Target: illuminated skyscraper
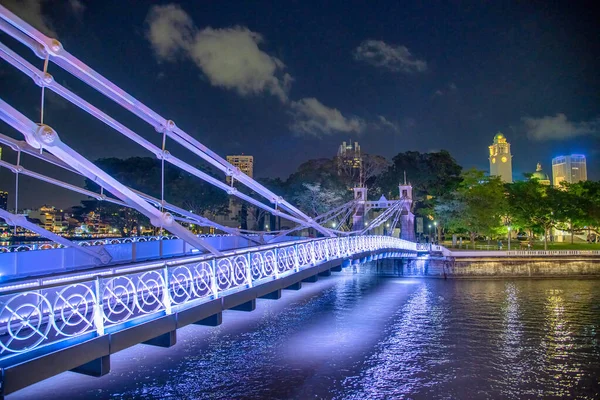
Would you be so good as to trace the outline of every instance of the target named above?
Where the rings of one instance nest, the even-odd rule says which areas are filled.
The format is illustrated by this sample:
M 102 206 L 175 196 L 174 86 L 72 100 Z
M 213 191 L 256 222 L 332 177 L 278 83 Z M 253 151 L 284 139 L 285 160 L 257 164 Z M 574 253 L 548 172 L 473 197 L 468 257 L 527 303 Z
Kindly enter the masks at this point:
M 505 183 L 512 183 L 512 157 L 510 149 L 510 145 L 507 141 L 504 135 L 499 131 L 494 137 L 493 144 L 489 146 L 490 175 L 500 177 Z
M 253 177 L 253 156 L 243 155 L 231 155 L 226 157 L 228 162 L 234 166 L 240 169 L 241 173 L 242 172 L 251 178 Z M 231 183 L 231 177 L 227 176 L 226 179 L 227 183 Z
M 349 143 L 344 142 L 339 146 L 337 154 L 338 166 L 338 170 L 344 166 L 354 169 L 360 170 L 361 166 L 361 149 L 359 143 L 355 141 L 353 144 L 350 139 Z
M 561 182 L 574 183 L 587 180 L 587 176 L 586 157 L 583 155 L 572 154 L 574 155 L 563 156 L 559 156 L 552 159 L 552 170 L 553 186 L 559 187 Z

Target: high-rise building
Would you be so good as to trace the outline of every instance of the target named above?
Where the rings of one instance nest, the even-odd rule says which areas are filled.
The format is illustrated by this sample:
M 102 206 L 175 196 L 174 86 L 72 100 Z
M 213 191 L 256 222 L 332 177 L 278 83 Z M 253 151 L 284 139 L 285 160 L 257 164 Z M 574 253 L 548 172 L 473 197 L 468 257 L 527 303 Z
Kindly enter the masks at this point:
M 572 154 L 574 155 L 559 156 L 552 159 L 552 170 L 553 186 L 559 187 L 561 182 L 574 183 L 587 180 L 587 175 L 586 158 L 584 155 Z
M 348 143 L 344 142 L 339 146 L 337 154 L 338 161 L 339 167 L 346 166 L 355 169 L 360 170 L 362 162 L 361 155 L 361 149 L 359 143 L 355 141 L 353 144 L 351 139 Z
M 494 137 L 493 144 L 489 146 L 490 175 L 500 177 L 505 183 L 513 183 L 512 174 L 512 157 L 510 149 L 510 145 L 507 141 L 504 135 L 499 131 Z
M 546 185 L 550 185 L 550 180 L 548 176 L 542 169 L 541 163 L 537 163 L 536 171 L 531 175 L 532 180 L 533 179 L 537 179 L 540 184 Z
M 0 209 L 7 210 L 8 208 L 8 193 L 4 191 L 0 191 Z
M 226 157 L 227 161 L 235 167 L 239 168 L 241 172 L 242 172 L 251 178 L 253 177 L 253 156 L 243 155 L 230 155 Z M 227 176 L 226 179 L 227 183 L 231 183 L 231 177 Z

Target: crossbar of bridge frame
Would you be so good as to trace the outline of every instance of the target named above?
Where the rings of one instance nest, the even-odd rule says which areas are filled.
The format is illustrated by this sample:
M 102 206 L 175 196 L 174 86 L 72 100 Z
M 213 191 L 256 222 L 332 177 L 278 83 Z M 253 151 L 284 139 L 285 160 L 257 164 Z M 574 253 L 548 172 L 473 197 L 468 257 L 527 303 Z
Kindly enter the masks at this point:
M 133 208 L 150 218 L 151 225 L 164 227 L 172 233 L 196 248 L 203 248 L 216 255 L 221 254 L 218 250 L 173 220 L 171 214 L 161 212 L 127 187 L 122 184 L 81 155 L 62 142 L 55 131 L 51 127 L 42 124 L 38 125 L 31 121 L 7 103 L 0 98 L 0 118 L 23 134 L 28 144 L 35 148 L 45 149 L 80 172 L 81 174 L 112 193 Z
M 23 215 L 14 214 L 0 208 L 0 218 L 4 219 L 9 225 L 18 226 L 33 232 L 41 236 L 66 247 L 72 248 L 77 251 L 84 253 L 93 257 L 98 260 L 100 264 L 108 264 L 112 258 L 108 252 L 102 247 L 96 247 L 92 248 L 79 246 L 75 243 L 67 239 L 45 229 L 38 225 L 31 222 Z
M 48 57 L 57 65 L 89 85 L 148 123 L 156 129 L 211 164 L 226 174 L 232 176 L 238 181 L 297 217 L 301 222 L 300 223 L 314 228 L 327 236 L 335 236 L 330 230 L 322 227 L 305 214 L 289 203 L 246 175 L 178 127 L 171 121 L 164 118 L 127 93 L 66 51 L 59 42 L 44 35 L 2 6 L 0 6 L 0 17 L 8 23 L 28 36 L 44 47 Z M 39 47 L 31 45 L 29 41 L 21 40 L 22 43 L 33 49 L 36 55 L 40 56 Z M 274 215 L 280 215 L 281 211 L 277 211 Z
M 390 232 L 393 232 L 395 229 L 401 216 L 402 212 L 402 208 L 403 204 L 401 204 L 401 206 L 395 214 L 394 218 L 390 227 Z
M 355 208 L 358 204 L 357 200 L 352 200 L 336 208 L 318 216 L 314 218 L 314 221 L 321 225 L 326 223 L 337 217 L 341 214 L 345 212 L 346 213 L 342 219 L 342 221 L 348 218 L 348 216 Z M 277 235 L 269 241 L 272 241 L 280 237 L 305 228 L 304 226 L 297 226 L 287 230 L 283 230 Z M 329 230 L 332 232 L 339 232 L 334 230 Z
M 158 158 L 165 156 L 165 160 L 175 166 L 193 175 L 234 196 L 235 196 L 269 212 L 302 225 L 303 221 L 287 214 L 274 209 L 245 194 L 233 189 L 229 186 L 195 167 L 188 164 L 170 154 L 166 155 L 160 148 L 143 138 L 94 106 L 53 80 L 51 75 L 45 73 L 29 63 L 0 42 L 0 57 L 33 79 L 36 84 L 50 89 L 59 95 L 93 116 L 99 120 L 152 153 Z M 232 230 L 231 234 L 239 235 L 239 232 Z
M 402 208 L 404 201 L 399 200 L 377 217 L 373 220 L 372 220 L 370 224 L 358 233 L 361 235 L 377 227 L 390 218 L 390 216 Z

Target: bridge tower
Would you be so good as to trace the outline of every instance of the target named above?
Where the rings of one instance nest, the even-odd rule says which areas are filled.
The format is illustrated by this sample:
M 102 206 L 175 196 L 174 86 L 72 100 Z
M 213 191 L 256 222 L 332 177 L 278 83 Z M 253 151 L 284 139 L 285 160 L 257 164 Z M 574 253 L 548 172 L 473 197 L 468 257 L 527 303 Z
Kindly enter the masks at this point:
M 354 199 L 358 201 L 358 204 L 356 208 L 355 212 L 353 216 L 353 226 L 352 230 L 359 230 L 364 228 L 365 207 L 365 203 L 367 199 L 367 188 L 358 187 L 353 188 L 354 192 Z
M 413 202 L 412 193 L 412 185 L 406 181 L 406 173 L 404 173 L 404 184 L 400 184 L 399 187 L 400 199 L 403 203 L 400 218 L 400 223 L 401 229 L 400 238 L 405 240 L 416 241 L 414 225 L 414 215 L 411 210 Z

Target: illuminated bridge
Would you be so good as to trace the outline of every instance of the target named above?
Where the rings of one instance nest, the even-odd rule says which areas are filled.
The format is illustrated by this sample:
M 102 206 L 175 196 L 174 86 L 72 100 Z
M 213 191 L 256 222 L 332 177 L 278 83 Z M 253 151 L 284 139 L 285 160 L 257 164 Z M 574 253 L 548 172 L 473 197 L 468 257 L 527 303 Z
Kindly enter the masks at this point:
M 0 133 L 0 143 L 18 153 L 16 165 L 0 160 L 0 166 L 15 173 L 16 185 L 22 175 L 107 202 L 134 209 L 146 216 L 161 233 L 156 237 L 97 240 L 89 242 L 72 242 L 30 222 L 23 216 L 0 210 L 0 216 L 10 225 L 27 229 L 49 240 L 48 245 L 0 247 L 0 397 L 67 370 L 99 376 L 109 372 L 111 354 L 140 343 L 169 347 L 175 344 L 177 328 L 190 324 L 219 325 L 223 309 L 253 311 L 257 298 L 278 299 L 283 289 L 299 290 L 302 283 L 361 263 L 387 258 L 415 259 L 433 252 L 443 254 L 446 250 L 438 246 L 423 247 L 415 243 L 410 208 L 412 200 L 409 185 L 400 185 L 400 200 L 366 201 L 366 189 L 355 188 L 355 199 L 316 218 L 311 218 L 290 203 L 247 176 L 169 120 L 158 114 L 67 52 L 57 40 L 46 37 L 0 5 L 0 30 L 31 50 L 42 60 L 41 70 L 0 41 L 0 58 L 32 79 L 41 89 L 42 103 L 40 121 L 32 121 L 0 97 L 0 118 L 14 130 L 24 141 Z M 44 90 L 49 89 L 162 160 L 161 199 L 128 187 L 98 167 L 63 141 L 53 128 L 43 123 Z M 293 228 L 278 232 L 255 232 L 225 227 L 205 217 L 171 204 L 164 197 L 164 166 L 166 162 L 223 190 L 231 196 L 289 222 Z M 47 70 L 50 62 L 82 81 L 150 125 L 158 133 L 161 145 L 155 145 L 54 80 Z M 25 157 L 32 157 L 93 181 L 103 189 L 99 194 L 28 169 L 23 164 Z M 183 160 L 169 150 L 171 145 L 185 149 L 231 179 L 231 184 L 215 178 Z M 226 234 L 209 236 L 196 235 L 187 228 L 189 224 L 210 227 Z M 372 234 L 384 225 L 389 233 L 401 230 L 401 238 Z M 366 223 L 365 213 L 374 208 L 382 210 L 378 216 Z M 247 187 L 254 195 L 250 196 L 236 189 L 232 182 Z M 320 237 L 310 238 L 293 235 L 310 230 Z

